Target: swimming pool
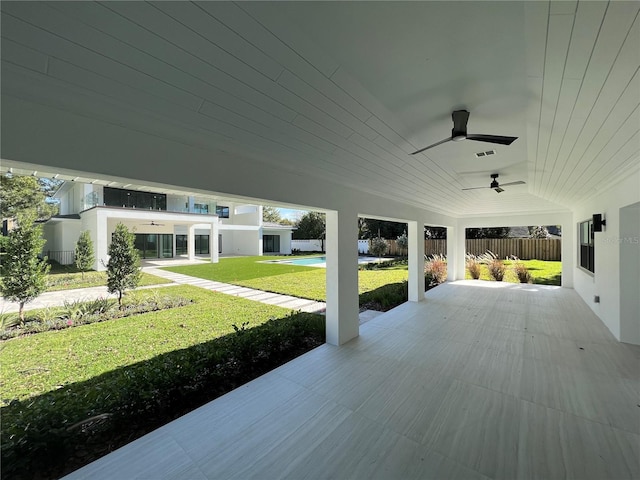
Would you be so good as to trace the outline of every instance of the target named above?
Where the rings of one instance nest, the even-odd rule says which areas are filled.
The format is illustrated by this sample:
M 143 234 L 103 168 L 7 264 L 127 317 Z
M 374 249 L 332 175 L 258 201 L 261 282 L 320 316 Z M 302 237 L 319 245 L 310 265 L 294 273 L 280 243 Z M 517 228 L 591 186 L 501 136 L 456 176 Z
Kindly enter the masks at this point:
M 302 258 L 295 259 L 277 260 L 272 260 L 265 263 L 272 263 L 305 266 L 317 267 L 326 268 L 326 256 L 320 256 L 316 257 Z M 372 262 L 382 260 L 378 258 L 372 257 L 358 257 L 358 263 L 361 264 L 371 263 Z
M 291 260 L 281 262 L 295 265 L 310 266 L 319 266 L 319 264 L 326 264 L 326 256 L 319 256 L 321 257 L 303 258 Z

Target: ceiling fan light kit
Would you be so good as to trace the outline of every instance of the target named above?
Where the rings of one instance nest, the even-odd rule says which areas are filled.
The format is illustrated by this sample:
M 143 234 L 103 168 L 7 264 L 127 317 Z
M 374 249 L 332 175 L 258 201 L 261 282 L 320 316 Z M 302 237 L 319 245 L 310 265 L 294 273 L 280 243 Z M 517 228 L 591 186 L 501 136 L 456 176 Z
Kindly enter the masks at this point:
M 518 137 L 503 136 L 482 134 L 467 134 L 467 124 L 470 113 L 465 110 L 457 110 L 452 113 L 452 118 L 454 126 L 452 130 L 452 135 L 448 138 L 413 152 L 411 155 L 417 154 L 434 147 L 450 141 L 458 142 L 464 140 L 472 140 L 505 145 L 509 145 L 515 141 Z

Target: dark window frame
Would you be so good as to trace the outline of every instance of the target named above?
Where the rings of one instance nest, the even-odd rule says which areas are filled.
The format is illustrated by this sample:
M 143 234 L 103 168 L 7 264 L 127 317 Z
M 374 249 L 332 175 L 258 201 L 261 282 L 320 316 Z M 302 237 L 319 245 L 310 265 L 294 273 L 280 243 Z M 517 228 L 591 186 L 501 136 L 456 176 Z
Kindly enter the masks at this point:
M 581 268 L 592 274 L 595 274 L 595 248 L 594 241 L 593 220 L 589 219 L 578 224 L 578 261 Z
M 216 215 L 220 218 L 229 218 L 229 208 L 228 206 L 224 206 L 218 205 L 220 206 L 216 206 Z

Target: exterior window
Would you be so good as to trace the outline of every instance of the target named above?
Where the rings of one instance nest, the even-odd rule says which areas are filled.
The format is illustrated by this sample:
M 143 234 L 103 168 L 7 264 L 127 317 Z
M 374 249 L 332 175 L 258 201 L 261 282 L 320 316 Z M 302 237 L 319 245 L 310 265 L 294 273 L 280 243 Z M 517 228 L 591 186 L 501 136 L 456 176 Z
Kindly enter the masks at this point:
M 160 210 L 167 211 L 166 195 L 157 193 L 145 192 L 130 190 L 126 190 L 108 187 L 104 187 L 104 205 L 111 206 L 152 210 Z
M 173 258 L 173 234 L 135 234 L 135 248 L 139 251 L 140 257 L 144 259 L 149 258 Z
M 208 204 L 194 203 L 194 208 L 193 213 L 206 214 L 210 213 L 209 212 L 209 206 Z
M 221 218 L 229 218 L 229 207 L 227 206 L 216 206 L 216 215 Z
M 209 235 L 194 235 L 195 247 L 194 254 L 210 254 L 209 243 Z M 176 235 L 176 255 L 184 255 L 188 253 L 188 235 Z
M 195 254 L 209 254 L 209 235 L 195 235 Z
M 594 242 L 593 223 L 591 219 L 580 223 L 579 226 L 579 259 L 581 267 L 595 274 L 594 259 Z
M 280 253 L 280 235 L 263 235 L 263 253 Z

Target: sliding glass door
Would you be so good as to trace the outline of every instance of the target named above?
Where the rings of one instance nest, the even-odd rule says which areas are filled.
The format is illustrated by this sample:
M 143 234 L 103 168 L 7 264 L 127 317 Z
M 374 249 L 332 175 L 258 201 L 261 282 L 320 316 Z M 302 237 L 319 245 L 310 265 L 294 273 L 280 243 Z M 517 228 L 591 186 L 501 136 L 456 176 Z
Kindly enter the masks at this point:
M 140 257 L 145 259 L 150 258 L 173 258 L 173 234 L 135 234 L 135 248 L 139 251 Z

